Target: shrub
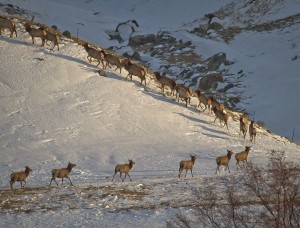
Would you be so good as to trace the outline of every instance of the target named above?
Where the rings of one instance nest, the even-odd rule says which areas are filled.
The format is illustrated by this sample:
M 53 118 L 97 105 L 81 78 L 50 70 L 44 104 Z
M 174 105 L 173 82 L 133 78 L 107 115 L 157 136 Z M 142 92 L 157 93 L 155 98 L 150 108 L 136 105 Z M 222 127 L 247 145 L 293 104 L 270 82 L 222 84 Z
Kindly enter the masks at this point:
M 66 30 L 66 32 L 65 30 L 62 34 L 66 37 L 71 39 L 72 37 L 71 33 L 70 32 Z
M 259 167 L 251 163 L 247 167 L 242 176 L 238 177 L 232 176 L 224 180 L 224 184 L 220 186 L 212 184 L 213 180 L 208 180 L 206 185 L 203 188 L 195 190 L 195 196 L 199 204 L 187 213 L 179 212 L 175 218 L 167 222 L 167 227 L 274 227 L 278 228 L 285 227 L 300 227 L 300 165 L 285 160 L 285 151 L 269 151 L 269 161 L 265 167 Z

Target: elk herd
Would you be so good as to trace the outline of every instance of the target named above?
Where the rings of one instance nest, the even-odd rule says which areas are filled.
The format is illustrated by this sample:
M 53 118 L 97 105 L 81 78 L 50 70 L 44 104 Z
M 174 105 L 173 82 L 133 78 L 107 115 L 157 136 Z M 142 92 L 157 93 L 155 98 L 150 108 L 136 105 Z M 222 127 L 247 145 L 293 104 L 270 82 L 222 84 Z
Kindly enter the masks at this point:
M 63 181 L 65 177 L 69 180 L 71 187 L 73 184 L 69 176 L 72 170 L 76 165 L 70 162 L 69 162 L 66 168 L 53 169 L 51 172 L 52 177 L 50 181 L 49 188 L 53 180 L 58 186 L 56 178 L 61 178 L 63 186 Z M 12 191 L 14 182 L 20 182 L 21 188 L 26 186 L 26 179 L 29 175 L 32 170 L 30 167 L 26 166 L 24 171 L 15 172 L 11 173 L 10 178 L 10 186 Z M 129 173 L 135 163 L 133 160 L 129 160 L 129 164 L 120 164 L 116 165 L 113 176 L 111 181 L 113 182 L 116 174 L 120 172 L 120 178 L 123 183 L 125 179 L 128 176 L 131 182 L 132 180 Z M 191 160 L 184 160 L 180 161 L 179 165 L 179 169 L 178 178 L 181 179 L 181 174 L 184 169 L 185 171 L 185 178 L 189 169 L 192 177 L 194 177 L 193 172 L 193 167 L 195 163 L 196 159 L 196 155 L 191 155 Z M 223 165 L 225 168 L 225 172 L 227 169 L 230 174 L 229 163 L 232 155 L 234 154 L 232 150 L 227 150 L 227 155 L 221 156 L 216 158 L 217 167 L 215 173 L 220 172 L 219 167 Z M 239 166 L 241 169 L 242 167 L 239 162 L 248 163 L 247 161 L 251 146 L 246 146 L 244 151 L 235 154 L 236 164 L 237 170 Z M 124 177 L 121 176 L 124 174 Z M 24 181 L 24 185 L 22 184 Z
M 182 84 L 177 83 L 174 79 L 164 76 L 159 72 L 152 72 L 147 68 L 134 62 L 130 59 L 121 57 L 112 52 L 92 45 L 86 42 L 85 41 L 82 45 L 87 54 L 87 60 L 91 63 L 95 60 L 97 63 L 96 68 L 101 64 L 104 71 L 108 67 L 114 67 L 116 72 L 119 68 L 120 75 L 123 67 L 128 73 L 127 78 L 135 76 L 139 78 L 141 84 L 147 85 L 146 80 L 146 76 L 150 78 L 150 82 L 153 78 L 160 86 L 162 94 L 165 94 L 165 89 L 169 88 L 171 92 L 169 96 L 174 96 L 176 101 L 184 100 L 186 108 L 191 102 L 191 98 L 195 96 L 198 100 L 198 104 L 197 107 L 204 109 L 203 112 L 207 110 L 209 114 L 214 113 L 215 117 L 214 122 L 218 119 L 228 130 L 228 121 L 229 117 L 224 105 L 225 104 L 220 103 L 212 96 L 208 96 L 202 91 L 198 89 L 194 91 L 190 88 Z M 39 27 L 32 25 L 32 19 L 31 22 L 22 23 L 26 31 L 32 39 L 32 44 L 35 44 L 35 38 L 39 38 L 41 41 L 41 46 L 44 46 L 47 41 L 51 41 L 55 45 L 49 50 L 53 50 L 56 46 L 59 51 L 59 41 L 60 37 L 58 33 L 43 26 Z M 240 118 L 240 131 L 245 139 L 248 130 L 250 137 L 250 141 L 255 143 L 256 129 L 254 125 L 254 121 L 250 121 L 249 127 L 247 124 L 248 120 L 247 116 L 243 114 Z M 72 182 L 68 175 L 76 165 L 69 162 L 67 168 L 53 169 L 51 173 L 52 177 L 49 185 L 50 187 L 53 180 L 58 185 L 55 178 L 61 178 L 63 184 L 63 179 L 65 178 L 69 179 L 71 186 Z M 24 171 L 11 173 L 10 182 L 11 189 L 13 189 L 13 183 L 19 181 L 23 188 L 26 184 L 26 179 L 32 170 L 27 165 Z M 115 172 L 112 179 L 113 182 L 115 176 L 119 171 L 121 180 L 124 181 L 127 175 L 131 181 L 129 173 L 135 163 L 133 160 L 129 160 L 129 164 L 123 164 L 115 166 Z M 12 39 L 14 33 L 17 38 L 16 22 L 9 19 L 0 17 L 0 36 L 3 29 L 8 29 L 10 32 L 10 36 Z M 193 177 L 193 167 L 197 156 L 191 156 L 191 160 L 184 160 L 180 162 L 179 172 L 178 177 L 181 178 L 181 174 L 183 170 L 186 170 L 185 177 L 189 169 Z M 225 172 L 228 168 L 229 173 L 229 161 L 234 153 L 230 150 L 227 150 L 227 155 L 221 156 L 216 159 L 217 167 L 215 172 L 219 171 L 219 166 L 225 166 Z M 247 159 L 250 149 L 247 145 L 244 151 L 235 154 L 236 164 L 237 167 L 241 167 L 240 162 L 247 162 Z M 122 178 L 122 174 L 125 174 L 124 178 Z
M 209 114 L 213 113 L 215 116 L 214 123 L 218 119 L 221 125 L 222 121 L 228 130 L 228 123 L 229 117 L 228 112 L 225 108 L 224 104 L 218 102 L 214 96 L 207 96 L 204 91 L 197 89 L 194 91 L 190 88 L 182 84 L 177 83 L 175 79 L 164 76 L 159 72 L 151 72 L 148 68 L 134 62 L 130 59 L 122 57 L 111 51 L 97 47 L 86 42 L 83 42 L 82 45 L 87 54 L 87 59 L 90 64 L 93 60 L 97 62 L 96 68 L 101 64 L 103 69 L 105 70 L 109 67 L 114 67 L 115 71 L 119 70 L 120 75 L 123 67 L 128 73 L 126 79 L 129 78 L 132 80 L 134 75 L 139 78 L 141 84 L 147 85 L 147 77 L 149 77 L 150 81 L 154 79 L 160 86 L 162 94 L 165 94 L 165 89 L 168 88 L 171 90 L 170 96 L 173 96 L 178 103 L 181 100 L 185 102 L 185 106 L 191 105 L 191 100 L 194 96 L 198 101 L 197 107 L 200 107 L 204 111 L 208 110 Z M 58 33 L 52 30 L 47 28 L 47 26 L 38 26 L 32 25 L 33 19 L 29 23 L 29 21 L 22 22 L 26 32 L 29 34 L 32 39 L 32 44 L 35 44 L 35 38 L 39 38 L 41 41 L 41 46 L 44 46 L 47 41 L 51 41 L 55 45 L 49 50 L 53 50 L 56 46 L 59 51 L 59 41 L 60 37 Z M 16 22 L 12 20 L 0 17 L 0 35 L 3 28 L 10 30 L 10 38 L 15 34 L 17 37 Z M 240 120 L 240 129 L 245 137 L 248 128 L 246 124 L 247 119 L 244 118 Z M 250 141 L 255 141 L 256 130 L 252 121 L 249 127 Z

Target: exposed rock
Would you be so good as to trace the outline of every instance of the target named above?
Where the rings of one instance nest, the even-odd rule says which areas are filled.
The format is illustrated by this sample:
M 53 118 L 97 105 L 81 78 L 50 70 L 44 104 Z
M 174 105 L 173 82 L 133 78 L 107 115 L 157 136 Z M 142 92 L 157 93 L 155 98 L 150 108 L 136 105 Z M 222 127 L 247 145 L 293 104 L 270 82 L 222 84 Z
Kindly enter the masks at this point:
M 215 16 L 213 13 L 209 13 L 209 14 L 204 15 L 207 19 L 208 17 L 208 24 L 210 24 L 212 20 Z
M 216 31 L 223 29 L 223 26 L 220 24 L 216 22 L 211 22 L 213 23 L 209 24 L 208 29 L 210 29 Z
M 208 62 L 208 70 L 213 71 L 214 71 L 218 70 L 221 65 L 221 64 L 228 65 L 229 65 L 229 63 L 226 58 L 226 54 L 223 52 L 219 52 L 221 53 L 218 53 L 214 55 L 208 59 L 207 58 Z
M 111 34 L 109 36 L 111 41 L 112 40 L 116 40 L 120 43 L 123 41 L 121 37 L 120 38 L 119 34 Z
M 140 54 L 137 52 L 135 50 L 131 56 L 128 52 L 123 53 L 122 56 L 124 56 L 124 57 L 132 59 L 138 61 L 142 61 Z
M 102 69 L 98 70 L 98 72 L 99 76 L 103 76 L 106 77 L 105 71 Z
M 140 54 L 138 52 L 134 51 L 133 55 L 132 53 L 132 57 L 134 60 L 141 61 L 142 61 Z
M 194 72 L 192 70 L 188 69 L 186 69 L 182 70 L 179 74 L 179 78 L 183 80 L 189 79 L 193 76 Z
M 130 37 L 129 41 L 129 45 L 132 46 L 139 46 L 144 45 L 150 43 L 156 43 L 157 41 L 157 36 L 153 34 L 150 34 L 146 35 L 138 35 L 131 37 Z
M 222 82 L 224 81 L 223 74 L 220 72 L 216 73 L 211 73 L 206 75 L 201 78 L 199 83 L 198 88 L 199 89 L 203 91 L 209 90 L 211 89 L 215 89 L 217 85 L 218 82 Z
M 227 85 L 223 88 L 218 91 L 220 92 L 226 92 L 230 89 L 235 87 L 235 85 L 231 83 Z
M 20 8 L 18 6 L 11 4 L 2 4 L 1 2 L 0 7 L 3 8 L 3 11 L 8 14 L 14 15 L 18 15 L 22 16 L 24 15 L 28 15 L 28 11 Z
M 136 32 L 137 27 L 139 27 L 138 22 L 137 24 L 136 20 L 129 20 L 118 24 L 115 30 L 115 33 L 118 34 L 121 39 L 122 40 L 118 42 L 120 43 L 124 43 L 124 42 L 129 40 L 133 33 Z
M 227 106 L 233 107 L 236 107 L 236 103 L 237 105 L 240 101 L 241 103 L 241 98 L 238 96 L 234 97 L 230 97 L 228 100 L 228 104 L 229 103 L 231 104 Z

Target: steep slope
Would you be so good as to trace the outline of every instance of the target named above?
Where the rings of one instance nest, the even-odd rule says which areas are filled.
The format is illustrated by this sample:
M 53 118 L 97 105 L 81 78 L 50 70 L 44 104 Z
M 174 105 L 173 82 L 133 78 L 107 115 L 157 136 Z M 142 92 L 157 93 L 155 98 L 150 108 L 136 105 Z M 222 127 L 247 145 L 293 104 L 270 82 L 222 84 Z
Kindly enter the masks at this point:
M 146 214 L 152 215 L 146 218 L 150 225 L 161 226 L 165 220 L 173 214 L 173 208 L 192 205 L 191 192 L 194 187 L 201 186 L 204 179 L 212 177 L 216 182 L 231 176 L 223 172 L 219 175 L 214 175 L 216 157 L 225 153 L 227 148 L 237 152 L 243 150 L 245 145 L 252 145 L 250 161 L 263 165 L 266 158 L 266 151 L 273 149 L 286 151 L 289 160 L 297 160 L 299 152 L 299 147 L 278 136 L 270 134 L 260 128 L 255 145 L 250 143 L 248 139 L 244 140 L 239 134 L 239 123 L 230 119 L 229 130 L 219 125 L 212 114 L 200 112 L 193 107 L 185 108 L 184 103 L 178 103 L 172 98 L 162 96 L 154 80 L 145 88 L 136 80 L 130 81 L 125 79 L 127 72 L 123 69 L 122 76 L 111 70 L 107 70 L 107 77 L 100 77 L 94 65 L 87 63 L 85 49 L 65 39 L 60 52 L 51 52 L 46 48 L 39 47 L 39 41 L 33 46 L 29 37 L 19 25 L 19 37 L 11 39 L 4 36 L 0 38 L 0 53 L 3 57 L 1 65 L 0 115 L 1 147 L 0 175 L 1 189 L 1 224 L 8 226 L 12 223 L 17 224 L 56 226 L 63 224 L 96 225 L 100 223 L 110 225 L 115 211 L 120 218 L 114 220 L 113 224 L 143 224 Z M 49 183 L 51 169 L 65 166 L 69 160 L 77 165 L 70 176 L 75 186 L 69 188 L 66 181 L 65 187 L 45 188 Z M 17 190 L 13 196 L 8 189 L 10 172 L 19 170 L 28 164 L 33 170 L 28 179 L 27 189 Z M 136 163 L 131 172 L 133 183 L 119 183 L 118 177 L 115 184 L 110 182 L 116 163 L 124 163 L 129 159 L 134 159 Z M 194 170 L 195 177 L 184 180 L 177 180 L 179 160 L 188 159 L 190 154 L 198 156 Z M 240 175 L 235 169 L 233 160 L 231 163 L 233 175 Z M 15 220 L 14 214 L 30 213 L 25 217 L 20 216 Z M 49 214 L 54 215 L 56 219 L 49 222 Z M 65 215 L 60 211 L 69 209 Z M 17 182 L 14 187 L 20 188 Z M 193 105 L 198 102 L 194 98 Z
M 8 8 L 10 12 L 19 13 L 28 18 L 35 14 L 37 21 L 51 25 L 57 25 L 62 31 L 69 30 L 74 36 L 78 36 L 106 48 L 111 47 L 120 48 L 119 53 L 127 52 L 132 53 L 133 49 L 125 44 L 120 44 L 115 40 L 110 40 L 109 33 L 114 31 L 118 23 L 134 18 L 140 25 L 135 34 L 141 35 L 165 32 L 170 33 L 177 42 L 191 42 L 189 49 L 178 50 L 172 46 L 157 45 L 144 47 L 140 57 L 149 64 L 152 70 L 164 70 L 163 65 L 168 68 L 169 76 L 180 78 L 180 82 L 192 83 L 195 87 L 203 75 L 201 72 L 202 60 L 206 59 L 219 52 L 225 52 L 229 61 L 235 64 L 220 68 L 225 71 L 225 83 L 219 85 L 214 93 L 218 93 L 218 97 L 223 101 L 233 100 L 231 105 L 248 113 L 252 118 L 255 111 L 255 120 L 263 122 L 267 128 L 276 133 L 291 139 L 294 131 L 294 141 L 299 143 L 300 131 L 298 119 L 299 110 L 294 105 L 298 89 L 293 86 L 298 84 L 297 72 L 299 71 L 299 46 L 296 42 L 299 38 L 299 2 L 291 0 L 273 1 L 237 1 L 233 0 L 229 2 L 215 1 L 176 1 L 171 4 L 167 1 L 156 3 L 140 0 L 134 1 L 129 3 L 116 1 L 105 2 L 75 0 L 71 1 L 24 1 L 14 0 L 13 4 L 15 8 Z M 208 13 L 214 13 L 216 17 L 211 21 L 219 23 L 224 28 L 217 32 L 209 30 L 207 34 L 200 38 L 187 32 L 207 24 L 208 19 L 204 15 Z M 155 56 L 156 51 L 164 53 L 160 56 Z M 273 102 L 274 97 L 279 98 L 278 102 Z M 169 59 L 173 61 L 172 65 L 168 63 Z M 2 1 L 7 4 L 11 1 Z M 283 109 L 281 102 L 285 103 Z

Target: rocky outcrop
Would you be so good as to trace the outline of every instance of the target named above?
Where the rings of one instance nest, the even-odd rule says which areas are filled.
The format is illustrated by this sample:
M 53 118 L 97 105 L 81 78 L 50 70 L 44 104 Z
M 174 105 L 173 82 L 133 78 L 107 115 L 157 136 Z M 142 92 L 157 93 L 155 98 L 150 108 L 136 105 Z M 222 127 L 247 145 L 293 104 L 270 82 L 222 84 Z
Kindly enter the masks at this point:
M 217 87 L 217 83 L 220 82 L 220 83 L 224 82 L 224 78 L 222 73 L 218 72 L 216 73 L 210 73 L 206 75 L 201 78 L 199 83 L 198 88 L 199 89 L 202 91 L 206 91 L 211 89 L 215 89 Z
M 158 38 L 157 37 L 157 36 L 153 34 L 150 34 L 146 35 L 138 35 L 130 37 L 129 42 L 129 46 L 134 46 L 132 47 L 144 45 L 150 43 L 154 44 L 156 43 Z

